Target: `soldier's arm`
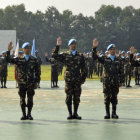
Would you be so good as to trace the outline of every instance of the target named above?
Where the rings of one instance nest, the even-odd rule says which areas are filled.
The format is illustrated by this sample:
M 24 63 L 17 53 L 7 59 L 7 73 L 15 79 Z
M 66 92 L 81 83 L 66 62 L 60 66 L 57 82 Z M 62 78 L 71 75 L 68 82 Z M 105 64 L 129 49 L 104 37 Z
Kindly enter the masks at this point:
M 104 57 L 99 57 L 97 54 L 97 50 L 98 44 L 99 44 L 97 39 L 95 39 L 97 38 L 93 39 L 93 44 L 92 55 L 93 61 L 96 60 L 97 60 L 101 63 L 104 64 Z
M 96 48 L 93 48 L 92 50 L 92 54 L 93 62 L 95 60 L 99 60 L 97 61 L 101 63 L 104 64 L 104 60 L 105 58 L 104 57 L 100 57 L 97 55 L 97 51 Z
M 18 58 L 14 58 L 13 56 L 10 56 L 10 52 L 13 48 L 13 45 L 11 41 L 8 45 L 8 49 L 6 57 L 7 62 L 15 64 L 18 64 Z
M 58 61 L 64 63 L 65 61 L 65 53 L 63 53 L 59 54 L 60 47 L 62 43 L 61 37 L 58 37 L 57 40 L 56 47 L 52 52 L 52 57 Z
M 14 58 L 14 57 L 10 55 L 10 51 L 7 51 L 6 59 L 8 63 L 18 64 L 18 58 Z

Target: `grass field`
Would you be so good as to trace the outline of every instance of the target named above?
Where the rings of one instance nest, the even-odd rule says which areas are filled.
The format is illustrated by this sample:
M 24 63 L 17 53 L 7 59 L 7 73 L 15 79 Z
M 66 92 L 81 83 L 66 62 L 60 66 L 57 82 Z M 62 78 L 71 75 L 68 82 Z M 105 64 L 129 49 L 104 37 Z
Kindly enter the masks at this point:
M 42 65 L 41 68 L 41 80 L 44 81 L 51 80 L 51 66 L 49 65 Z M 6 78 L 10 81 L 14 81 L 15 79 L 14 66 L 12 65 L 10 66 L 8 66 L 8 78 Z M 64 80 L 64 71 L 65 67 L 63 70 L 63 74 L 59 76 L 59 80 Z M 95 76 L 94 74 L 93 79 L 86 79 L 89 80 L 98 80 L 98 76 L 96 74 Z
M 46 81 L 51 80 L 51 66 L 49 65 L 42 65 L 41 68 L 41 79 L 42 81 Z M 15 69 L 13 65 L 9 66 L 8 67 L 8 79 L 7 77 L 8 81 L 14 81 L 15 79 L 15 74 L 14 69 Z M 61 75 L 60 75 L 58 79 L 60 80 L 64 80 L 64 71 L 65 67 L 63 70 L 63 74 Z M 89 80 L 98 80 L 98 78 L 96 74 L 95 76 L 94 74 L 93 79 L 86 79 Z

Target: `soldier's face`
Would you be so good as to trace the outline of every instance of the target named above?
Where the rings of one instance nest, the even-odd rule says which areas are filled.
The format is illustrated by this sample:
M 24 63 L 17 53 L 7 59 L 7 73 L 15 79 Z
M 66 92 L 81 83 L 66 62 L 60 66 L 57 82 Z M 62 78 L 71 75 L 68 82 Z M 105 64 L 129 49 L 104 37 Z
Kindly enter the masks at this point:
M 70 47 L 70 50 L 75 50 L 76 48 L 76 43 L 72 43 L 69 47 Z
M 5 53 L 1 55 L 4 57 L 7 55 Z
M 116 49 L 115 48 L 111 48 L 108 52 L 110 53 L 108 54 L 115 55 L 116 53 Z
M 23 49 L 24 54 L 29 55 L 30 55 L 31 49 L 30 45 L 29 47 L 28 45 L 27 47 Z

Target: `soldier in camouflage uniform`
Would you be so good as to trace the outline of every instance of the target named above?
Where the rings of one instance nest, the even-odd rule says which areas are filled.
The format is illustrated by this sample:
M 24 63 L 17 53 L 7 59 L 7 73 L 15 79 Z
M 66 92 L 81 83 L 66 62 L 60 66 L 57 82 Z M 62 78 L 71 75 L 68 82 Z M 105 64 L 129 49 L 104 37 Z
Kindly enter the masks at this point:
M 20 98 L 20 102 L 21 108 L 23 115 L 21 118 L 21 120 L 27 120 L 25 119 L 33 120 L 33 116 L 32 118 L 31 113 L 33 105 L 33 97 L 35 93 L 34 89 L 38 88 L 37 87 L 37 83 L 39 82 L 39 72 L 37 59 L 30 55 L 31 49 L 31 47 L 29 43 L 28 42 L 23 44 L 22 48 L 24 53 L 23 57 L 20 57 L 14 58 L 10 56 L 10 50 L 12 50 L 12 42 L 10 42 L 8 46 L 7 56 L 6 58 L 9 63 L 13 63 L 17 65 L 18 73 L 18 77 L 19 93 L 18 91 Z M 26 114 L 26 106 L 28 109 L 28 113 L 26 117 Z M 25 99 L 27 93 L 27 105 Z
M 6 51 L 3 51 L 2 53 L 2 57 L 0 58 L 1 60 L 1 66 L 0 70 L 1 84 L 1 88 L 8 88 L 6 87 L 7 77 L 7 71 L 8 71 L 7 67 L 8 63 L 6 59 Z
M 132 87 L 130 86 L 132 74 L 132 67 L 130 63 L 129 64 L 130 57 L 129 59 L 130 55 L 130 51 L 128 51 L 127 54 L 126 61 L 124 67 L 125 75 L 125 79 L 126 87 Z
M 66 102 L 69 114 L 68 118 L 66 119 L 81 119 L 77 112 L 80 101 L 81 90 L 81 86 L 85 81 L 87 75 L 87 71 L 85 63 L 85 59 L 83 55 L 84 54 L 79 53 L 76 49 L 76 41 L 75 39 L 71 39 L 68 44 L 68 45 L 70 49 L 67 53 L 62 53 L 60 54 L 58 53 L 62 42 L 60 36 L 57 40 L 57 44 L 55 49 L 53 53 L 52 52 L 52 57 L 59 61 L 63 62 L 66 67 L 65 76 L 65 86 L 66 98 Z M 73 116 L 72 113 L 72 101 L 73 99 L 74 111 Z
M 38 88 L 40 88 L 40 84 L 41 76 L 41 67 L 42 61 L 40 55 L 39 57 L 39 53 L 37 49 L 36 51 L 35 51 L 38 64 L 39 68 L 39 74 L 40 76 L 39 77 Z
M 132 47 L 130 47 L 130 60 L 131 66 L 138 67 L 140 67 L 140 60 L 135 60 L 134 58 L 134 54 L 133 56 L 135 49 L 132 45 Z
M 49 60 L 48 55 L 46 52 L 45 56 L 46 58 L 46 62 L 50 62 L 51 64 L 51 88 L 59 88 L 58 83 L 58 60 L 57 62 L 54 58 L 50 58 Z
M 104 97 L 106 112 L 106 117 L 105 115 L 104 119 L 110 119 L 110 103 L 112 103 L 112 118 L 117 119 L 119 118 L 117 114 L 116 113 L 116 106 L 118 103 L 117 94 L 118 96 L 119 90 L 119 86 L 121 86 L 122 82 L 121 76 L 122 72 L 122 65 L 120 60 L 115 55 L 116 51 L 115 46 L 114 44 L 109 45 L 107 51 L 108 49 L 109 55 L 105 57 L 99 57 L 97 54 L 96 47 L 97 49 L 98 43 L 97 39 L 94 39 L 93 42 L 93 53 L 92 51 L 93 58 L 94 60 L 98 59 L 99 62 L 103 64 L 104 68 L 103 77 L 103 89 Z
M 136 67 L 134 68 L 135 76 L 135 85 L 140 85 L 140 67 Z M 140 53 L 137 53 L 136 56 L 136 61 L 140 61 Z
M 123 67 L 121 68 L 123 68 L 122 72 L 123 70 L 122 78 L 122 82 L 123 82 L 122 86 L 125 86 L 125 66 L 127 62 L 126 63 L 125 51 L 119 51 L 119 57 L 122 63 Z

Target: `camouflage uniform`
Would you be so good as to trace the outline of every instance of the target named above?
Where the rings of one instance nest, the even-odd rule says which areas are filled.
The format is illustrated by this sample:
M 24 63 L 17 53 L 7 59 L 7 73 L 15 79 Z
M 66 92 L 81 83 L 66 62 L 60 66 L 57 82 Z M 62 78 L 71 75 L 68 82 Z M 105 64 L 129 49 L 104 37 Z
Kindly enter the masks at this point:
M 103 57 L 98 57 L 97 54 L 96 48 L 94 48 L 92 53 L 93 57 L 94 60 L 98 59 L 99 62 L 103 64 L 104 69 L 103 74 L 103 88 L 104 98 L 104 102 L 106 106 L 106 110 L 107 109 L 109 110 L 107 111 L 110 117 L 110 113 L 109 108 L 110 103 L 112 103 L 112 107 L 115 108 L 112 110 L 116 110 L 116 106 L 118 103 L 117 94 L 118 96 L 119 90 L 119 85 L 122 84 L 122 65 L 120 60 L 118 59 L 120 58 L 115 57 L 114 61 L 113 62 L 109 56 Z
M 53 58 L 48 59 L 46 56 L 46 62 L 50 62 L 51 64 L 51 88 L 56 87 L 58 87 L 57 82 L 58 84 L 58 62 Z
M 138 67 L 140 66 L 140 60 L 138 61 L 139 60 L 134 60 L 133 55 L 132 53 L 130 56 L 130 60 L 131 66 Z
M 92 80 L 93 70 L 93 59 L 91 57 L 87 57 L 89 58 L 86 58 L 86 62 L 88 73 L 88 78 L 91 78 Z
M 87 71 L 85 63 L 85 59 L 82 53 L 76 52 L 76 55 L 72 55 L 71 51 L 69 51 L 66 53 L 64 53 L 58 54 L 59 50 L 59 46 L 56 46 L 56 47 L 53 53 L 52 52 L 52 57 L 53 57 L 57 60 L 61 62 L 63 62 L 66 67 L 66 70 L 64 74 L 65 84 L 66 99 L 66 103 L 69 109 L 70 107 L 71 109 L 72 101 L 73 98 L 74 109 L 74 112 L 77 112 L 78 107 L 80 102 L 81 88 L 81 84 L 84 83 L 87 75 Z
M 121 57 L 121 54 L 119 57 L 121 62 L 123 66 L 122 65 L 123 70 L 122 70 L 123 72 L 122 77 L 122 82 L 124 87 L 125 85 L 125 70 L 126 58 L 125 57 Z
M 135 85 L 140 85 L 140 67 L 136 67 L 134 68 L 135 76 Z
M 25 115 L 26 113 L 25 107 L 28 107 L 28 115 L 30 115 L 33 105 L 33 97 L 35 93 L 34 89 L 35 83 L 38 83 L 39 81 L 39 69 L 38 69 L 39 67 L 37 61 L 34 57 L 30 56 L 29 55 L 29 59 L 27 62 L 24 56 L 22 57 L 20 57 L 14 58 L 10 56 L 10 51 L 7 51 L 7 57 L 6 57 L 8 62 L 11 63 L 13 63 L 17 65 L 18 73 L 17 78 L 18 76 L 19 93 L 18 91 L 20 98 L 20 103 L 23 114 Z M 27 93 L 27 105 L 25 101 L 26 96 Z
M 1 81 L 2 89 L 3 87 L 6 88 L 7 74 L 8 69 L 7 68 L 8 63 L 6 59 L 7 58 L 2 56 L 0 59 L 2 60 L 0 60 L 1 62 L 0 73 Z
M 130 63 L 129 62 L 129 58 L 127 56 L 126 61 L 126 62 L 124 66 L 125 76 L 126 87 L 130 87 L 130 85 L 132 74 L 132 67 Z

